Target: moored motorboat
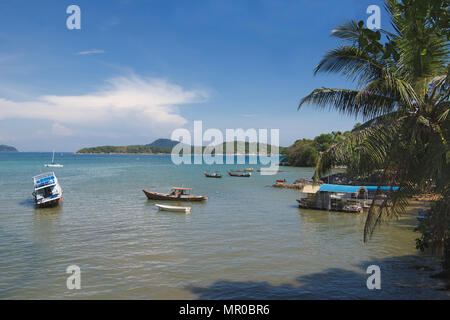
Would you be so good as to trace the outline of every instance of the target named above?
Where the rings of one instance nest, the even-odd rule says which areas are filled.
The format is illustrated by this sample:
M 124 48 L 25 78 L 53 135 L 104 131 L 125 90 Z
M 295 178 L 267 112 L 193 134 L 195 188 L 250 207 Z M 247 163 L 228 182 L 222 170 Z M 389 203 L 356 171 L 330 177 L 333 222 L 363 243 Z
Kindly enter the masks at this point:
M 237 177 L 250 177 L 251 175 L 251 173 L 247 172 L 236 172 L 228 171 L 228 173 L 230 176 Z
M 58 205 L 62 199 L 63 192 L 54 173 L 55 172 L 48 172 L 33 177 L 34 187 L 34 192 L 32 193 L 35 201 L 36 206 L 41 207 L 50 207 Z
M 276 179 L 276 182 L 279 183 L 286 183 L 286 179 Z
M 168 205 L 159 204 L 155 204 L 155 206 L 159 208 L 160 210 L 176 212 L 190 213 L 191 211 L 191 207 L 174 206 Z
M 175 187 L 171 187 L 172 193 L 168 194 L 146 190 L 142 190 L 149 200 L 161 200 L 182 201 L 202 201 L 207 200 L 208 196 L 197 196 L 190 194 L 193 188 Z

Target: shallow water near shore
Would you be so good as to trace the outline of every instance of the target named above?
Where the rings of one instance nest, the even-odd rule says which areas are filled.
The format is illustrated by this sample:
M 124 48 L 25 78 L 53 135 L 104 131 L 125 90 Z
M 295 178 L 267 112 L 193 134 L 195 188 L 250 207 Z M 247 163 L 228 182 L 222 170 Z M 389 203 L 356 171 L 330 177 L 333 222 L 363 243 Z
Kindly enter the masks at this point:
M 57 162 L 65 165 L 54 170 L 64 191 L 63 206 L 49 209 L 35 209 L 32 197 L 32 176 L 47 171 L 43 165 L 51 159 L 51 153 L 6 153 L 0 155 L 0 298 L 7 299 L 318 299 L 450 299 L 450 292 L 441 290 L 445 284 L 429 276 L 439 271 L 438 260 L 418 253 L 414 241 L 419 235 L 412 231 L 417 224 L 413 215 L 407 215 L 380 228 L 369 243 L 363 244 L 362 237 L 364 215 L 298 209 L 295 200 L 300 196 L 296 190 L 271 188 L 276 178 L 286 178 L 289 184 L 300 177 L 312 177 L 313 169 L 284 167 L 277 175 L 262 176 L 256 172 L 249 178 L 228 177 L 225 170 L 260 166 L 256 165 L 225 165 L 213 167 L 224 175 L 222 179 L 207 179 L 202 172 L 211 168 L 205 165 L 173 165 L 168 155 L 97 155 L 55 154 Z M 142 189 L 167 192 L 171 186 L 194 187 L 194 193 L 210 197 L 205 203 L 192 203 L 191 215 L 157 211 L 153 202 L 146 199 Z M 66 269 L 70 264 L 81 267 L 81 290 L 68 290 L 66 286 Z M 366 268 L 373 263 L 381 267 L 381 290 L 368 290 Z

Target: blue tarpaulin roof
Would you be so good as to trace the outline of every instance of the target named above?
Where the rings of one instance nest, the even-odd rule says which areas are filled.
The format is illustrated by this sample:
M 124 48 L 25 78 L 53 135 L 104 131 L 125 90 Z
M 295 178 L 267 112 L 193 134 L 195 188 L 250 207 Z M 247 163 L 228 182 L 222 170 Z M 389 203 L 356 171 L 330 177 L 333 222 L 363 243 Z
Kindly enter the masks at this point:
M 362 188 L 359 186 L 341 185 L 327 184 L 323 184 L 319 189 L 319 191 L 334 192 L 354 193 L 358 192 L 359 188 Z
M 366 186 L 364 187 L 368 190 L 371 190 L 376 191 L 378 187 L 376 186 Z M 380 186 L 380 190 L 387 191 L 389 191 L 391 188 L 390 186 Z M 400 190 L 399 189 L 399 187 L 392 187 L 393 192 L 394 191 Z
M 343 185 L 327 184 L 323 184 L 319 189 L 319 191 L 330 192 L 353 193 L 357 193 L 360 188 L 373 191 L 377 190 L 377 186 L 359 186 Z M 391 186 L 382 186 L 381 185 L 380 190 L 386 191 L 390 190 Z M 398 191 L 399 187 L 392 187 L 393 192 L 394 191 Z

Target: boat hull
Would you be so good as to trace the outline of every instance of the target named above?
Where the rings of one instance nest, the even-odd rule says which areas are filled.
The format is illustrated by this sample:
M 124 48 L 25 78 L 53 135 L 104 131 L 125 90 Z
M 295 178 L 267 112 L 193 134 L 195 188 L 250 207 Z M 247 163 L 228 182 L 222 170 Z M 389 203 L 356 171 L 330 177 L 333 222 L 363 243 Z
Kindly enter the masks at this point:
M 61 204 L 63 199 L 62 196 L 59 198 L 50 200 L 50 201 L 43 202 L 39 203 L 35 200 L 36 207 L 41 208 L 46 208 L 55 207 Z
M 147 190 L 143 189 L 145 190 L 142 190 L 149 200 L 158 200 L 179 201 L 203 201 L 207 200 L 208 196 L 197 196 L 191 195 L 185 196 L 187 195 L 178 196 L 167 194 L 160 193 Z
M 250 173 L 244 174 L 246 173 L 238 173 L 228 172 L 229 175 L 233 177 L 250 177 L 251 175 Z
M 172 206 L 156 204 L 154 205 L 160 209 L 160 210 L 167 211 L 182 213 L 190 213 L 191 211 L 191 207 L 186 207 Z
M 210 178 L 222 178 L 222 175 L 217 175 L 204 173 L 205 177 Z

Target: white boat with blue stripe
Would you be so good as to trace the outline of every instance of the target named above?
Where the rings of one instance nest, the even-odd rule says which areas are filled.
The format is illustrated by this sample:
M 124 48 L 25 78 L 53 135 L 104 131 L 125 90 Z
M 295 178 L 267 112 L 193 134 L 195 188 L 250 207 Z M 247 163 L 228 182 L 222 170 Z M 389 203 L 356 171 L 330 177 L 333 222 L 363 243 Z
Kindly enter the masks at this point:
M 62 201 L 63 193 L 62 189 L 59 184 L 54 172 L 48 172 L 33 177 L 34 186 L 34 190 L 33 195 L 35 202 L 36 206 L 41 207 L 50 207 L 58 205 Z

